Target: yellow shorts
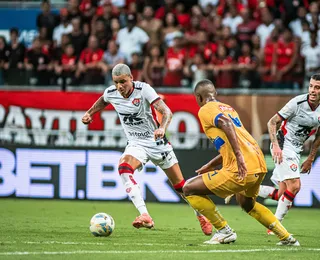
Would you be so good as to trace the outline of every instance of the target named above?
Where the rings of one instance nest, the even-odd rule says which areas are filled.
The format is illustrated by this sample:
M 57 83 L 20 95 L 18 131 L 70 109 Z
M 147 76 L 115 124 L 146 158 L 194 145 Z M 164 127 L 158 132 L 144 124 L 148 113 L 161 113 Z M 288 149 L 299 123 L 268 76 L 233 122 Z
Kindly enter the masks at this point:
M 202 174 L 202 178 L 207 188 L 213 193 L 218 196 L 222 198 L 226 198 L 228 196 L 233 194 L 240 193 L 246 197 L 256 198 L 258 195 L 260 185 L 266 174 L 267 173 L 263 173 L 247 175 L 245 179 L 242 181 L 237 180 L 237 174 L 226 170 L 222 168 L 221 170 L 211 171 L 207 173 Z

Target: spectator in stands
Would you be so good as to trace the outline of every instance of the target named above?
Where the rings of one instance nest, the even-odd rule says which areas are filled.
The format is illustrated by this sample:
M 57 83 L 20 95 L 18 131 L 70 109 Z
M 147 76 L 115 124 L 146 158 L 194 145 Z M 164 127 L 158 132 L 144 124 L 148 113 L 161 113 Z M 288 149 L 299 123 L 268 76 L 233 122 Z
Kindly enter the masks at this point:
M 67 9 L 64 8 L 60 10 L 60 25 L 59 25 L 54 29 L 53 34 L 54 46 L 60 46 L 61 42 L 61 38 L 63 34 L 68 34 L 72 32 L 73 28 L 73 27 L 68 18 L 68 13 Z
M 320 46 L 317 41 L 318 36 L 316 32 L 312 32 L 310 36 L 311 37 L 311 41 L 310 45 L 307 45 L 303 47 L 301 53 L 305 60 L 305 75 L 304 88 L 307 89 L 309 85 L 310 77 L 314 74 L 319 72 L 320 70 Z
M 51 12 L 50 0 L 43 0 L 41 4 L 42 13 L 40 13 L 37 17 L 36 22 L 38 29 L 39 30 L 44 27 L 47 28 L 47 40 L 52 40 L 53 32 L 54 28 L 59 24 L 59 17 L 55 14 Z
M 279 30 L 277 26 L 271 33 L 270 37 L 266 42 L 265 47 L 262 49 L 260 59 L 260 66 L 259 70 L 262 80 L 262 88 L 271 89 L 271 88 L 275 88 L 275 84 L 276 78 L 275 79 L 276 71 L 276 53 L 278 48 Z
M 266 41 L 269 37 L 272 31 L 275 27 L 275 26 L 273 23 L 273 18 L 270 12 L 266 8 L 261 11 L 261 17 L 262 23 L 258 26 L 256 30 L 256 34 L 260 37 L 260 42 L 262 49 L 265 45 Z
M 194 15 L 191 19 L 191 25 L 189 29 L 185 32 L 185 39 L 189 47 L 196 47 L 198 40 L 198 35 L 200 31 L 200 21 L 199 17 L 195 16 Z
M 52 39 L 51 41 L 48 37 L 48 29 L 45 27 L 41 27 L 39 30 L 39 35 L 38 37 L 40 41 L 42 48 L 43 52 L 48 55 L 50 56 L 51 55 L 52 47 Z
M 98 0 L 81 0 L 80 6 L 79 7 L 82 17 L 82 19 L 83 29 L 85 33 L 89 33 L 90 31 L 90 27 L 91 21 L 96 12 L 96 11 L 98 4 Z
M 262 53 L 263 49 L 261 47 L 260 38 L 257 34 L 253 34 L 255 35 L 252 35 L 251 40 L 252 49 L 252 53 L 257 59 L 258 57 L 259 62 L 260 62 L 262 57 Z M 269 38 L 270 40 L 271 33 L 272 33 L 271 31 Z
M 114 66 L 120 63 L 125 63 L 125 55 L 119 51 L 118 46 L 114 40 L 110 40 L 108 43 L 108 48 L 106 52 L 104 53 L 102 61 L 100 62 L 100 66 L 105 76 L 105 84 L 109 86 L 112 82 L 112 75 L 111 73 Z
M 239 40 L 242 41 L 250 41 L 251 37 L 255 32 L 258 25 L 259 25 L 257 21 L 253 19 L 252 19 L 250 11 L 248 8 L 243 8 L 240 12 L 241 18 L 242 16 L 243 22 L 237 26 L 237 35 Z
M 309 7 L 309 12 L 310 13 L 306 14 L 306 20 L 309 22 L 311 30 L 317 30 L 320 26 L 320 19 L 319 6 L 318 2 L 314 1 L 316 2 L 312 2 Z
M 3 71 L 5 62 L 7 61 L 6 53 L 7 47 L 6 40 L 4 36 L 0 36 L 0 86 L 4 84 Z
M 163 84 L 163 79 L 165 68 L 165 60 L 161 49 L 158 45 L 155 45 L 151 46 L 150 50 L 147 56 L 144 61 L 143 70 L 143 76 L 144 80 L 152 86 L 162 86 Z
M 165 75 L 163 80 L 163 84 L 166 86 L 170 86 L 177 87 L 181 86 L 181 82 L 183 78 L 183 68 L 186 62 L 187 56 L 187 50 L 184 46 L 184 41 L 183 36 L 184 36 L 182 32 L 180 32 L 175 35 L 174 41 L 174 45 L 171 47 L 167 48 L 165 56 L 166 66 L 166 70 Z
M 75 51 L 72 45 L 70 43 L 65 46 L 64 52 L 61 57 L 60 61 L 55 66 L 55 72 L 58 77 L 58 84 L 64 86 L 69 85 L 74 81 L 75 73 L 77 66 L 77 58 L 75 54 Z
M 205 60 L 203 54 L 199 52 L 197 53 L 195 53 L 192 59 L 188 59 L 187 63 L 184 67 L 184 75 L 190 78 L 192 87 L 193 89 L 198 81 L 205 78 L 208 78 L 208 75 L 205 64 Z
M 95 35 L 97 37 L 99 44 L 99 48 L 106 50 L 107 48 L 108 42 L 111 38 L 111 29 L 106 27 L 103 19 L 98 18 L 94 24 L 94 25 L 92 28 L 91 34 Z
M 67 10 L 68 12 L 68 20 L 71 21 L 72 21 L 72 19 L 76 18 L 80 18 L 81 20 L 81 13 L 79 7 L 79 0 L 68 0 Z
M 33 40 L 32 48 L 27 52 L 25 60 L 25 67 L 28 72 L 29 76 L 29 83 L 32 85 L 43 85 L 41 86 L 49 85 L 50 79 L 50 75 L 49 71 L 51 70 L 50 64 L 50 60 L 48 56 L 49 55 L 43 54 L 41 43 L 38 37 Z
M 119 46 L 119 50 L 126 55 L 126 59 L 129 64 L 131 63 L 131 57 L 132 53 L 136 52 L 139 53 L 143 53 L 147 43 L 148 43 L 149 39 L 149 37 L 146 32 L 142 30 L 142 29 L 136 26 L 136 16 L 130 13 L 127 17 L 127 27 L 124 28 L 120 30 L 117 36 L 117 40 L 116 41 Z
M 221 88 L 232 88 L 237 86 L 235 79 L 233 71 L 234 69 L 234 61 L 231 56 L 228 55 L 226 46 L 220 44 L 218 47 L 216 56 L 214 56 L 210 64 L 206 68 L 214 72 L 215 84 Z
M 111 23 L 111 30 L 112 40 L 116 40 L 119 32 L 120 30 L 120 24 L 118 19 L 116 18 L 112 18 Z
M 277 81 L 276 86 L 278 88 L 293 88 L 294 78 L 294 67 L 296 64 L 299 50 L 298 49 L 297 44 L 294 40 L 292 32 L 290 28 L 285 28 L 282 34 L 282 40 L 279 40 L 276 55 L 276 63 L 277 67 L 276 80 Z
M 239 81 L 238 87 L 243 88 L 259 88 L 260 84 L 257 72 L 258 63 L 258 59 L 252 54 L 251 44 L 248 42 L 243 42 L 241 49 L 241 53 L 239 57 L 238 58 L 236 66 L 235 64 L 235 69 L 236 69 L 238 73 Z
M 222 21 L 222 17 L 220 16 L 215 16 L 213 19 L 213 24 L 208 26 L 208 32 L 212 37 L 212 41 L 214 42 L 218 42 L 222 37 L 222 32 L 223 28 Z
M 101 69 L 100 62 L 102 59 L 104 53 L 102 49 L 99 48 L 98 43 L 97 37 L 93 35 L 92 34 L 89 38 L 88 43 L 88 48 L 84 49 L 81 54 L 79 59 L 78 66 L 76 73 L 76 78 L 79 79 L 82 75 L 83 77 L 83 84 L 93 84 L 91 85 L 99 84 L 103 84 L 104 80 Z
M 165 18 L 162 30 L 161 29 L 162 38 L 162 42 L 164 42 L 165 46 L 168 47 L 172 47 L 174 44 L 174 39 L 177 34 L 180 34 L 180 29 L 178 21 L 176 15 L 173 13 L 167 13 L 165 16 Z
M 129 66 L 131 71 L 131 73 L 134 79 L 138 80 L 136 81 L 140 81 L 142 80 L 143 70 L 143 63 L 141 54 L 135 52 L 131 54 L 131 62 Z
M 149 44 L 151 45 L 155 44 L 159 44 L 161 40 L 161 28 L 162 24 L 161 20 L 154 18 L 154 12 L 151 6 L 145 6 L 143 10 L 142 18 L 138 24 L 139 27 L 145 31 L 148 35 L 150 39 Z
M 186 10 L 184 3 L 180 2 L 181 3 L 177 3 L 176 8 L 176 13 L 177 19 L 181 27 L 182 28 L 186 30 L 189 29 L 190 25 L 191 17 L 190 15 Z
M 297 18 L 289 23 L 289 26 L 293 32 L 294 35 L 299 37 L 302 38 L 302 31 L 303 33 L 302 25 L 302 21 L 305 20 L 305 19 L 307 12 L 305 8 L 306 7 L 300 6 L 298 9 L 297 14 Z
M 103 20 L 104 24 L 105 22 L 105 27 L 106 29 L 111 31 L 111 22 L 113 18 L 117 18 L 116 17 L 113 10 L 112 1 L 110 0 L 104 0 L 102 3 L 102 7 L 100 7 L 101 11 L 101 15 L 99 12 L 93 19 L 94 22 L 97 18 Z
M 60 61 L 61 59 L 62 54 L 66 51 L 64 50 L 67 45 L 71 43 L 70 36 L 67 34 L 63 34 L 61 40 L 61 44 L 60 46 L 53 49 L 53 57 L 54 61 Z
M 237 9 L 235 6 L 230 6 L 229 11 L 223 19 L 222 22 L 223 25 L 226 26 L 230 27 L 231 29 L 232 34 L 234 34 L 234 36 L 237 32 L 237 26 L 243 22 L 243 21 L 242 17 L 238 14 Z
M 241 50 L 240 46 L 241 46 L 238 41 L 236 36 L 231 36 L 225 44 L 228 50 L 228 56 L 230 56 L 233 60 L 237 60 Z
M 206 63 L 210 62 L 213 56 L 216 52 L 217 48 L 217 44 L 209 41 L 207 33 L 205 31 L 201 31 L 198 33 L 197 44 L 191 48 L 189 48 L 189 57 L 192 58 L 194 57 L 196 53 L 200 53 L 205 63 Z M 198 59 L 199 61 L 199 56 Z
M 168 12 L 169 13 L 174 13 L 175 15 L 176 11 L 175 7 L 176 1 L 174 0 L 165 0 L 165 4 L 156 10 L 155 17 L 156 18 L 162 20 Z
M 74 49 L 75 54 L 78 58 L 80 56 L 81 52 L 87 45 L 87 39 L 86 35 L 82 32 L 81 23 L 80 17 L 74 17 L 71 22 L 73 28 L 69 36 L 70 40 Z
M 230 38 L 232 37 L 231 28 L 227 26 L 223 26 L 222 29 L 222 33 L 219 39 L 218 40 L 217 44 L 222 44 L 227 46 L 228 49 L 228 43 Z

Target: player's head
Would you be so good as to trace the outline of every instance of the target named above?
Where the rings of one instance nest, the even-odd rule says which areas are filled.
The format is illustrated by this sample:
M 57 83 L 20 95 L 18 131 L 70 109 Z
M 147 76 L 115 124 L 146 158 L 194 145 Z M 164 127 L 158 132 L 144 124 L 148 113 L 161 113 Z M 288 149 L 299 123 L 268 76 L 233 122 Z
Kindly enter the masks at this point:
M 125 64 L 118 64 L 113 68 L 112 73 L 112 78 L 114 82 L 117 89 L 123 97 L 127 98 L 130 94 L 132 90 L 133 86 L 132 79 L 133 81 L 133 79 L 130 68 Z
M 217 94 L 217 92 L 215 88 L 213 83 L 209 80 L 207 79 L 206 79 L 199 81 L 196 85 L 194 90 L 194 94 L 196 97 L 197 102 L 200 107 L 201 107 L 210 101 L 215 100 L 215 98 Z
M 311 103 L 315 103 L 319 104 L 320 102 L 320 73 L 319 73 L 312 75 L 310 80 L 309 87 L 309 100 Z

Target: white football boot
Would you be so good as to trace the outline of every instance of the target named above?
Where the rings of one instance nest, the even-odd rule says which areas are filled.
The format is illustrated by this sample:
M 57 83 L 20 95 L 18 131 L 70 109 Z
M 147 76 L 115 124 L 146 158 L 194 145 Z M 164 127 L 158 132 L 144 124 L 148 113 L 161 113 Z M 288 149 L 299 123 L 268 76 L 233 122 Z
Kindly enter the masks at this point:
M 287 239 L 281 240 L 275 245 L 282 246 L 300 246 L 300 245 L 299 241 L 295 239 L 291 234 Z
M 219 231 L 216 231 L 216 232 L 210 240 L 204 242 L 204 244 L 213 244 L 211 245 L 218 244 L 228 244 L 236 241 L 237 237 L 237 234 L 233 231 L 232 231 L 228 233 L 223 233 Z

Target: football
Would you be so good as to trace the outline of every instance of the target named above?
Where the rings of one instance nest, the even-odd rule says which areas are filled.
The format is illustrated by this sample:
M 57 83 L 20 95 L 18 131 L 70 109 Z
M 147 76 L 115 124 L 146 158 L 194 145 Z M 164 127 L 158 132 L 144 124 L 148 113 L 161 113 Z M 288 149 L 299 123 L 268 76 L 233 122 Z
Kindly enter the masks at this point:
M 110 236 L 114 230 L 115 228 L 115 223 L 113 218 L 109 215 L 105 213 L 97 213 L 91 218 L 90 223 L 90 232 L 95 236 Z

